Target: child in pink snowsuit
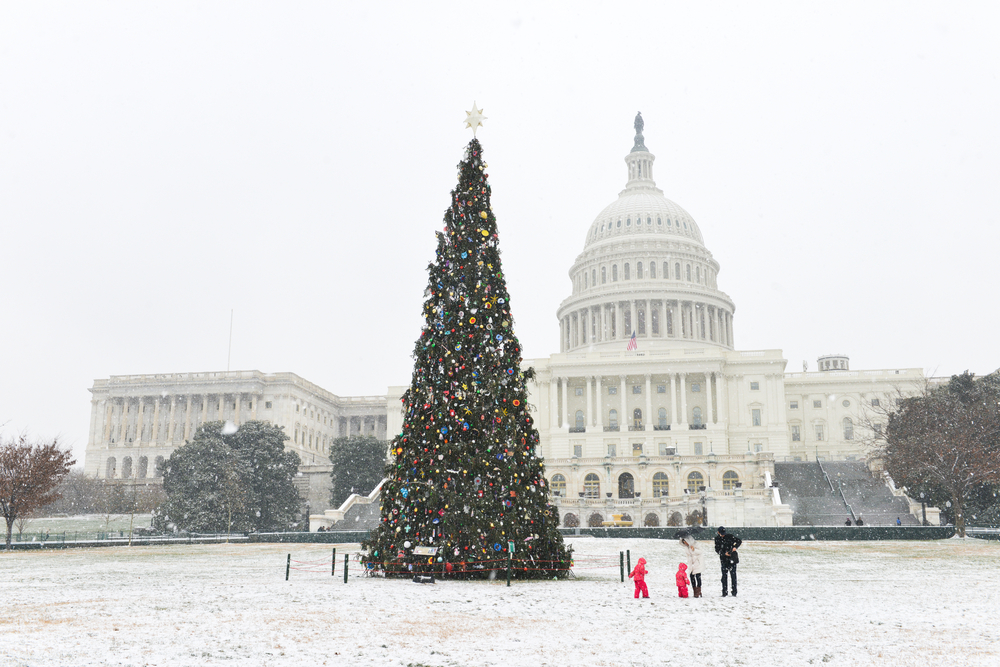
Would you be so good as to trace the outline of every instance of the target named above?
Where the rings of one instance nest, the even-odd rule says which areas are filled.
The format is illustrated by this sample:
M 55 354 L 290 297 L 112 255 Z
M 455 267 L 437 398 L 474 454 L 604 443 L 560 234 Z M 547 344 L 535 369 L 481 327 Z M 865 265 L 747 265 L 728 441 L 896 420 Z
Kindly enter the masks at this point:
M 645 567 L 646 560 L 640 557 L 637 562 L 637 564 L 633 570 L 629 575 L 629 577 L 634 579 L 635 585 L 635 592 L 634 597 L 638 599 L 641 591 L 643 598 L 649 598 L 648 590 L 644 578 L 647 571 Z
M 682 561 L 676 574 L 676 582 L 678 589 L 679 597 L 684 598 L 688 598 L 688 586 L 689 580 L 686 571 L 688 566 L 684 563 Z

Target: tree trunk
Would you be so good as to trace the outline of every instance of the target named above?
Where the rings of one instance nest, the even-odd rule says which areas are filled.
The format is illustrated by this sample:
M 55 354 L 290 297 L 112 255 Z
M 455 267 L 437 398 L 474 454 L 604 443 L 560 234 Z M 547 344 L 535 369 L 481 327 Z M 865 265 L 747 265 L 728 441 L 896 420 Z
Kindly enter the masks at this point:
M 953 495 L 952 501 L 955 513 L 955 525 L 958 536 L 964 538 L 966 535 L 965 527 L 964 508 L 962 502 L 962 498 L 961 494 L 957 493 Z
M 11 550 L 12 532 L 13 525 L 16 518 L 12 516 L 6 518 L 7 529 L 6 532 L 6 538 L 5 542 L 7 551 Z

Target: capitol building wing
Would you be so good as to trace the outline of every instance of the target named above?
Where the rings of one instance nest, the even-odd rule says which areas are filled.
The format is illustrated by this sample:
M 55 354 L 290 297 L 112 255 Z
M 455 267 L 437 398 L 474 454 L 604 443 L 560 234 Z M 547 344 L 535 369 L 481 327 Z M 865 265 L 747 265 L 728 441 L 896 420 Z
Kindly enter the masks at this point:
M 631 522 L 635 525 L 682 525 L 707 513 L 709 523 L 732 525 L 791 525 L 792 511 L 773 484 L 774 462 L 864 458 L 865 424 L 872 424 L 871 408 L 918 387 L 923 375 L 919 369 L 851 372 L 846 354 L 821 357 L 818 372 L 787 374 L 781 350 L 736 351 L 734 333 L 735 303 L 719 286 L 720 267 L 705 244 L 700 227 L 688 212 L 664 196 L 653 180 L 654 156 L 646 149 L 638 116 L 635 144 L 625 159 L 628 179 L 617 199 L 601 211 L 586 231 L 583 250 L 570 269 L 571 293 L 559 306 L 560 352 L 547 358 L 526 361 L 537 373 L 532 391 L 547 474 L 564 526 Z

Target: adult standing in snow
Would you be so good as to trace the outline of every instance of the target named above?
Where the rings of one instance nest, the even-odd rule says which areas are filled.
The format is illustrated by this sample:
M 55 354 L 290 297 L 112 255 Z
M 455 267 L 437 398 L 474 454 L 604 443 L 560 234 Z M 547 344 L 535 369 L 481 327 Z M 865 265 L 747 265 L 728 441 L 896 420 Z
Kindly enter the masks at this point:
M 737 597 L 737 565 L 739 561 L 738 549 L 743 541 L 737 536 L 727 534 L 726 529 L 720 525 L 715 538 L 715 550 L 720 558 L 722 577 L 722 596 L 727 597 L 728 590 L 727 572 L 730 573 L 733 597 Z
M 693 591 L 693 597 L 698 598 L 702 597 L 701 586 L 702 588 L 702 581 L 703 561 L 701 552 L 697 542 L 692 535 L 686 535 L 681 540 L 681 544 L 686 548 L 687 556 L 688 573 Z

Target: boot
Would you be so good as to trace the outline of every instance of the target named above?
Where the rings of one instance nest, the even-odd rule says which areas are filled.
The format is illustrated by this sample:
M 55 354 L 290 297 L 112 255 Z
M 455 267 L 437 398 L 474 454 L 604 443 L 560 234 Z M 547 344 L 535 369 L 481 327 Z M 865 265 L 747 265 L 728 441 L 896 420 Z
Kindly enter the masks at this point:
M 702 596 L 701 592 L 701 588 L 699 585 L 698 587 L 694 587 L 694 597 L 697 598 L 701 598 Z

